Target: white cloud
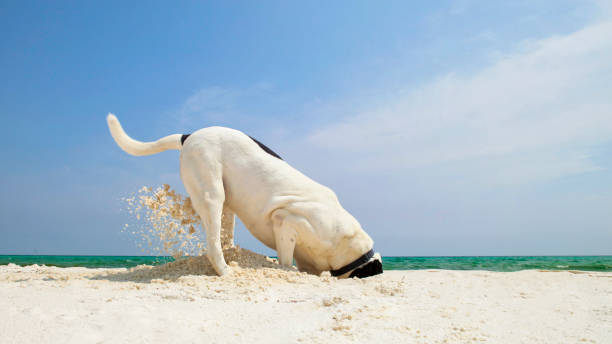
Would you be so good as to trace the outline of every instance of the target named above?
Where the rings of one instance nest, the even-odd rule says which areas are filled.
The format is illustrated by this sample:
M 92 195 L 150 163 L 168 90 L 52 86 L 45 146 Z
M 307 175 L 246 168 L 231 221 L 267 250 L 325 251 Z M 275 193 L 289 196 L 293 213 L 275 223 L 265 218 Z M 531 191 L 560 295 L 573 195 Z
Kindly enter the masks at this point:
M 184 101 L 172 114 L 172 118 L 176 120 L 178 128 L 191 127 L 195 129 L 206 126 L 220 125 L 239 126 L 250 126 L 262 120 L 258 113 L 260 106 L 261 99 L 265 99 L 269 92 L 274 91 L 274 86 L 267 82 L 259 82 L 248 87 L 240 88 L 233 87 L 229 88 L 215 86 L 198 89 Z
M 589 148 L 612 140 L 612 22 L 601 22 L 565 36 L 556 36 L 541 40 L 522 42 L 515 51 L 471 75 L 449 74 L 417 89 L 403 90 L 384 107 L 371 107 L 357 115 L 317 130 L 309 138 L 309 142 L 330 151 L 343 164 L 347 163 L 358 169 L 386 170 L 390 168 L 412 168 L 451 162 L 493 160 L 512 167 L 516 180 L 526 181 L 532 178 L 544 178 L 590 171 L 598 168 L 589 158 Z
M 237 94 L 235 90 L 218 87 L 211 87 L 198 90 L 188 97 L 180 107 L 177 112 L 178 124 L 181 126 L 193 125 L 195 123 L 218 122 L 223 119 L 235 115 L 236 113 L 235 105 Z

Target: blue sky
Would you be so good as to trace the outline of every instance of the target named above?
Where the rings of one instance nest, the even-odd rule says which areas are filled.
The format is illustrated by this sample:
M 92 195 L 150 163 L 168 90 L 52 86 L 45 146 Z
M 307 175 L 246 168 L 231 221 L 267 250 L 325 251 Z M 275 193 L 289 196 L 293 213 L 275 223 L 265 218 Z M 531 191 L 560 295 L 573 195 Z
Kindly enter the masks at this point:
M 335 190 L 344 206 L 359 220 L 383 255 L 497 255 L 612 254 L 612 62 L 612 7 L 605 1 L 443 1 L 414 3 L 406 1 L 286 2 L 61 2 L 4 1 L 0 6 L 0 112 L 2 119 L 0 182 L 5 195 L 0 201 L 0 254 L 140 254 L 132 239 L 119 231 L 128 218 L 119 199 L 146 185 L 168 183 L 183 191 L 178 172 L 178 151 L 147 157 L 129 157 L 116 146 L 105 127 L 105 114 L 114 112 L 132 137 L 148 141 L 173 133 L 188 133 L 205 126 L 222 125 L 239 129 L 267 144 L 302 172 Z M 238 244 L 265 253 L 270 253 L 241 226 L 236 233 Z

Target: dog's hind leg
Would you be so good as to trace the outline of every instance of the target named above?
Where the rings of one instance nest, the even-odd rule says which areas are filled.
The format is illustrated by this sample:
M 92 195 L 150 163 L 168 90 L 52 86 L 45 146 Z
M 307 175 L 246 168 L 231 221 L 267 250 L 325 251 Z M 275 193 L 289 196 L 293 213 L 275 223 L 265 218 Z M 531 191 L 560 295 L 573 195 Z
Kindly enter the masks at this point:
M 275 239 L 276 249 L 279 261 L 281 265 L 288 267 L 292 266 L 293 262 L 293 255 L 297 239 L 297 232 L 295 228 L 296 224 L 291 213 L 283 209 L 279 209 L 274 212 L 272 216 L 273 224 L 273 228 Z
M 220 165 L 216 170 L 214 164 L 207 164 L 207 166 L 203 166 L 203 161 L 194 162 L 192 159 L 189 163 L 181 164 L 181 174 L 185 187 L 191 198 L 193 207 L 200 217 L 206 233 L 207 249 L 207 256 L 218 275 L 224 275 L 231 272 L 231 268 L 226 263 L 223 254 L 221 242 L 221 235 L 223 207 L 225 197 L 221 174 L 221 170 Z
M 207 256 L 216 271 L 220 276 L 232 271 L 226 263 L 223 255 L 221 239 L 221 222 L 223 206 L 223 193 L 219 194 L 219 192 L 206 190 L 200 193 L 200 197 L 195 197 L 190 193 L 194 208 L 201 218 L 205 228 L 207 245 Z
M 222 229 L 221 232 L 221 245 L 223 249 L 234 247 L 234 236 L 235 218 L 235 213 L 224 204 L 223 208 L 221 224 Z

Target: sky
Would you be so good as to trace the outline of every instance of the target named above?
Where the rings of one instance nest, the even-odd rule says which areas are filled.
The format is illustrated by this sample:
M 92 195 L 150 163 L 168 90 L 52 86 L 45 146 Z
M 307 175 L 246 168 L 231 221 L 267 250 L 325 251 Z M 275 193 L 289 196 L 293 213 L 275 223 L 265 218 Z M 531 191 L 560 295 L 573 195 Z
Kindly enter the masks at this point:
M 218 125 L 239 129 L 265 143 L 303 173 L 334 190 L 343 205 L 375 240 L 375 250 L 386 256 L 525 255 L 612 255 L 612 5 L 607 1 L 532 0 L 504 2 L 458 0 L 426 2 L 392 1 L 256 1 L 213 2 L 117 1 L 1 1 L 0 6 L 0 102 L 2 163 L 0 169 L 0 254 L 133 255 L 143 254 L 121 229 L 130 219 L 121 200 L 144 185 L 155 186 L 167 183 L 184 192 L 178 172 L 178 150 L 147 157 L 131 157 L 118 148 L 108 132 L 104 118 L 109 111 L 117 115 L 129 136 L 144 141 Z M 273 254 L 239 224 L 236 230 L 236 243 L 264 254 Z

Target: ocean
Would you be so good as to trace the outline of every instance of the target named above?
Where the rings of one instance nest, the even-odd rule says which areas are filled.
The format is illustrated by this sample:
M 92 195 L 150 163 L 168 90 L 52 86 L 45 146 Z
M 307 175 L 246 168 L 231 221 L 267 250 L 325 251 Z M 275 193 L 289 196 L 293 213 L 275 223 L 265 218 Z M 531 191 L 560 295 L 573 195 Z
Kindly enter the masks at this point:
M 388 270 L 414 270 L 433 269 L 456 270 L 482 270 L 506 272 L 534 269 L 549 270 L 612 271 L 612 256 L 477 256 L 471 257 L 467 256 L 453 257 L 383 257 L 383 269 Z M 128 268 L 143 264 L 150 265 L 158 265 L 173 261 L 173 257 L 159 256 L 89 256 L 17 255 L 0 255 L 0 265 L 5 265 L 10 263 L 22 266 L 35 264 L 62 267 L 113 268 Z

